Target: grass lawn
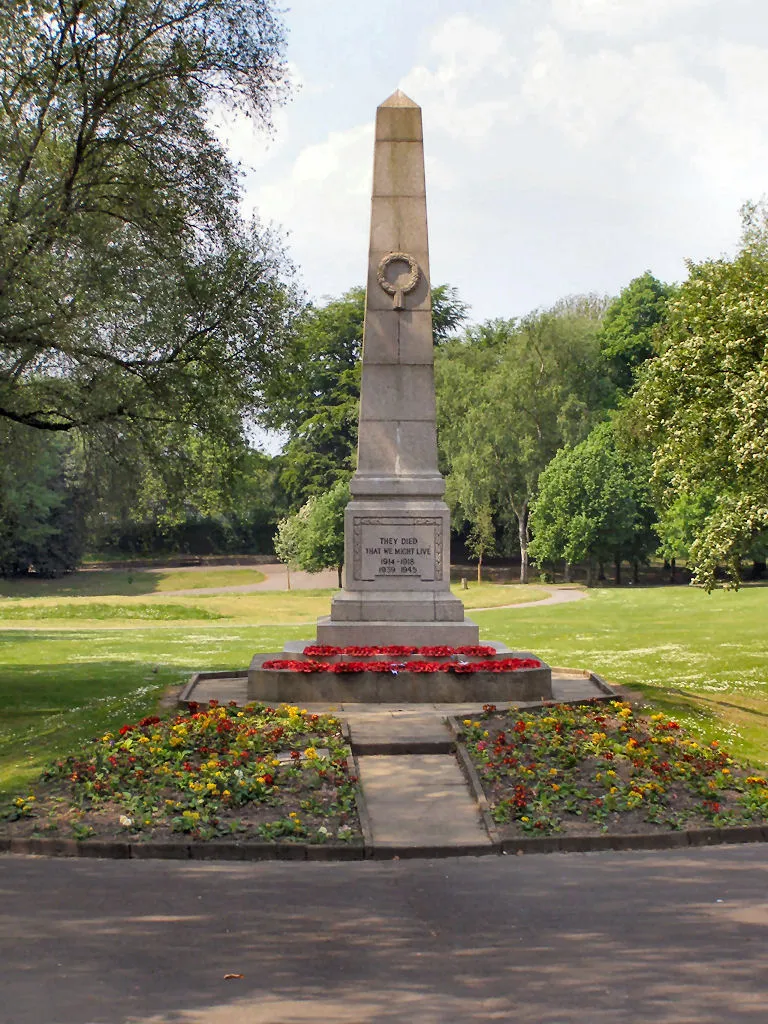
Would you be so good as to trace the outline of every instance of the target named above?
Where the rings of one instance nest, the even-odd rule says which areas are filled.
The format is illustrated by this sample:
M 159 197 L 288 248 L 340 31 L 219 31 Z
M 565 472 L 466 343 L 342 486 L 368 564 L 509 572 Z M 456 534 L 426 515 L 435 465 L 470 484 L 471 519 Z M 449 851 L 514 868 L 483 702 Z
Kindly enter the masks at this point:
M 97 626 L 106 620 L 116 628 L 132 627 L 136 619 L 162 620 L 177 623 L 202 619 L 216 619 L 222 624 L 259 625 L 314 623 L 318 617 L 327 614 L 335 589 L 280 591 L 192 596 L 174 596 L 171 604 L 165 591 L 133 597 L 124 596 L 124 572 L 97 574 L 103 577 L 116 576 L 114 591 L 104 590 L 97 596 L 83 593 L 76 597 L 69 593 L 19 597 L 12 601 L 0 601 L 0 623 L 9 626 L 16 624 L 33 625 L 37 619 L 53 620 L 62 628 Z M 466 591 L 457 584 L 452 587 L 453 592 L 461 597 L 467 609 L 495 607 L 545 599 L 548 591 L 533 586 L 482 584 L 471 583 Z M 62 583 L 62 581 L 41 581 L 35 585 L 42 589 L 46 583 Z M 193 572 L 174 575 L 197 576 Z M 212 576 L 228 574 L 211 571 Z M 199 573 L 209 578 L 206 569 Z M 107 579 L 99 583 L 105 588 Z M 210 583 L 212 587 L 226 584 Z
M 205 568 L 186 570 L 171 569 L 103 570 L 81 570 L 59 579 L 48 580 L 44 579 L 0 580 L 0 598 L 40 598 L 126 596 L 140 596 L 171 591 L 245 585 L 259 583 L 265 579 L 265 575 L 257 570 L 249 568 L 228 568 Z
M 255 652 L 279 651 L 287 639 L 312 638 L 314 618 L 327 612 L 333 591 L 296 591 L 173 599 L 173 606 L 193 607 L 223 616 L 217 620 L 141 622 L 121 619 L 95 620 L 2 620 L 0 644 L 0 793 L 16 791 L 36 775 L 43 763 L 68 752 L 82 740 L 151 712 L 167 686 L 182 682 L 196 669 L 243 669 Z M 768 588 L 756 586 L 708 595 L 689 587 L 594 590 L 584 600 L 562 605 L 476 612 L 482 639 L 504 639 L 511 647 L 531 650 L 555 665 L 591 668 L 613 681 L 642 691 L 649 701 L 707 739 L 721 738 L 737 756 L 768 764 L 768 660 Z M 480 584 L 461 594 L 469 608 L 509 604 L 530 598 L 534 589 Z M 103 595 L 96 604 L 133 605 L 131 599 L 115 595 Z M 55 606 L 51 596 L 39 600 L 39 606 Z M 28 598 L 20 606 L 34 607 Z
M 613 682 L 626 685 L 642 693 L 655 709 L 675 716 L 680 723 L 708 740 L 717 739 L 727 743 L 736 756 L 768 765 L 768 587 L 750 584 L 737 592 L 720 590 L 709 594 L 687 586 L 628 589 L 600 589 L 588 592 L 588 599 L 564 605 L 477 614 L 482 639 L 502 639 L 512 647 L 530 649 L 554 665 L 591 669 Z

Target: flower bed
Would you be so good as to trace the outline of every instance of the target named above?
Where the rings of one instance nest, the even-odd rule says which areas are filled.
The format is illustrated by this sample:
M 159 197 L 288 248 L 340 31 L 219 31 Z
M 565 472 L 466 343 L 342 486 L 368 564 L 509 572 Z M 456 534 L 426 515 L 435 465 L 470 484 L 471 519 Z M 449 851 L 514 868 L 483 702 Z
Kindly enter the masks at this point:
M 533 713 L 499 712 L 489 704 L 480 718 L 463 721 L 463 738 L 502 838 L 529 835 L 647 832 L 754 824 L 768 821 L 768 782 L 764 776 L 736 763 L 718 743 L 704 744 L 686 735 L 675 721 L 659 713 L 647 718 L 635 715 L 630 705 L 617 701 L 589 706 L 553 705 Z
M 373 660 L 329 662 L 313 660 L 301 661 L 282 659 L 273 659 L 262 662 L 262 670 L 275 670 L 308 674 L 325 672 L 339 674 L 351 674 L 368 672 L 396 674 L 400 672 L 430 673 L 435 672 L 452 672 L 462 674 L 471 674 L 480 672 L 505 673 L 541 667 L 541 662 L 533 658 L 503 658 L 474 662 L 440 661 L 377 661 Z
M 494 658 L 497 650 L 490 645 L 479 645 L 452 647 L 448 646 L 424 646 L 420 647 L 399 645 L 379 646 L 348 646 L 344 647 L 314 644 L 305 646 L 302 653 L 311 658 L 325 658 L 333 656 L 351 656 L 369 658 L 380 656 L 393 657 L 400 657 L 414 655 L 428 657 L 448 658 L 461 655 L 485 658 Z
M 51 766 L 31 794 L 15 799 L 0 815 L 0 834 L 20 836 L 46 835 L 78 838 L 167 839 L 178 833 L 193 839 L 227 838 L 313 842 L 360 840 L 355 801 L 356 779 L 349 774 L 346 747 L 338 720 L 330 716 L 310 714 L 294 706 L 268 707 L 260 704 L 219 706 L 215 701 L 203 708 L 191 704 L 189 712 L 164 720 L 152 716 L 91 741 L 81 752 Z

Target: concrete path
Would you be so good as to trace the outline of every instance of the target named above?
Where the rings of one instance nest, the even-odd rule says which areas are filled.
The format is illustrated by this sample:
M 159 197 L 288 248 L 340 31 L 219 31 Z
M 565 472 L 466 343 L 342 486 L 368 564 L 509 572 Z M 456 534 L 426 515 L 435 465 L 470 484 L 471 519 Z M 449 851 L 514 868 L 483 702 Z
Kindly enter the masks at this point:
M 339 863 L 208 863 L 148 861 L 95 861 L 0 857 L 0 1020 L 5 1024 L 480 1024 L 765 1024 L 767 1014 L 768 860 L 763 846 L 670 851 Z
M 584 590 L 577 587 L 571 587 L 560 585 L 555 586 L 535 583 L 535 587 L 549 592 L 550 596 L 542 600 L 522 602 L 506 605 L 500 605 L 468 609 L 470 616 L 474 612 L 529 608 L 534 606 L 541 607 L 557 604 L 568 603 L 586 598 L 587 594 Z
M 386 852 L 386 847 L 461 846 L 490 846 L 490 840 L 484 827 L 476 804 L 469 792 L 454 755 L 450 754 L 394 755 L 363 756 L 359 760 L 360 779 L 370 820 L 373 842 L 377 851 Z

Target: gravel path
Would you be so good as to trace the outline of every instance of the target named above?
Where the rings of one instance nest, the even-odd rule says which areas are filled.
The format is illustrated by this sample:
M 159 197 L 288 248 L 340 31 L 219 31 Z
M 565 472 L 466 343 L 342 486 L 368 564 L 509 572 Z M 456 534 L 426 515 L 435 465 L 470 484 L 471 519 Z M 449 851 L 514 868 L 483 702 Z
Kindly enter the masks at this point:
M 188 596 L 211 596 L 225 594 L 248 593 L 256 593 L 268 591 L 287 591 L 287 573 L 284 565 L 272 563 L 258 566 L 258 571 L 265 573 L 266 579 L 258 583 L 211 588 L 182 589 L 162 592 L 164 597 Z M 583 589 L 539 584 L 534 584 L 538 589 L 547 591 L 550 596 L 544 599 L 509 604 L 468 609 L 469 613 L 475 612 L 544 606 L 572 602 L 587 597 Z M 325 570 L 315 574 L 297 570 L 290 573 L 291 589 L 300 590 L 337 588 L 338 580 L 336 570 Z M 187 571 L 195 571 L 198 567 L 190 567 Z M 255 568 L 249 565 L 241 568 Z
M 282 564 L 269 563 L 256 566 L 243 566 L 242 568 L 254 569 L 265 574 L 266 579 L 258 583 L 211 588 L 182 589 L 163 592 L 163 596 L 209 596 L 232 593 L 256 593 L 266 591 L 284 591 L 288 590 L 286 567 Z M 336 588 L 338 581 L 337 570 L 325 570 L 315 574 L 295 570 L 290 573 L 291 588 L 297 590 Z M 238 568 L 236 565 L 227 568 Z

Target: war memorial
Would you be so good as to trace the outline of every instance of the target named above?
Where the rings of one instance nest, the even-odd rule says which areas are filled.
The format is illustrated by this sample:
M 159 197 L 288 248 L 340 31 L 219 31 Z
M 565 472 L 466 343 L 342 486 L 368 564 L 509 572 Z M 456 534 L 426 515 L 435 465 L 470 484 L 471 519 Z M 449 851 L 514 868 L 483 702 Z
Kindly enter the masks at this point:
M 362 370 L 357 469 L 350 483 L 351 498 L 345 513 L 345 556 L 343 588 L 333 599 L 330 615 L 317 621 L 317 641 L 290 642 L 281 656 L 256 654 L 248 672 L 248 699 L 275 701 L 395 701 L 539 700 L 551 698 L 551 670 L 527 652 L 514 652 L 498 642 L 480 648 L 478 626 L 466 617 L 461 600 L 450 592 L 450 512 L 443 498 L 446 484 L 438 468 L 430 275 L 421 108 L 399 89 L 377 109 Z M 294 664 L 305 659 L 307 649 L 338 661 L 368 657 L 376 671 L 303 673 Z M 438 657 L 453 659 L 459 671 L 419 672 L 420 660 Z M 379 669 L 382 656 L 397 666 L 387 673 Z

